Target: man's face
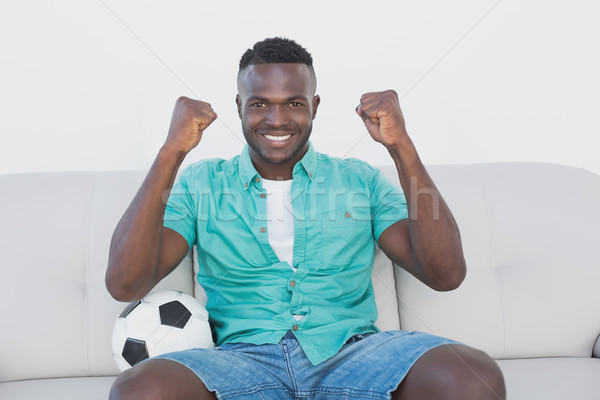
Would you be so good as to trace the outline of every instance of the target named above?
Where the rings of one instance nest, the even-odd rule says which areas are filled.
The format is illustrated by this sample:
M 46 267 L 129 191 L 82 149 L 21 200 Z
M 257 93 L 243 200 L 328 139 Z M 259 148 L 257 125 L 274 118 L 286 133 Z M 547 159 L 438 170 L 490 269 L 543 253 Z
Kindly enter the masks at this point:
M 303 64 L 261 64 L 250 66 L 242 71 L 238 79 L 238 93 L 236 101 L 244 135 L 250 149 L 250 156 L 258 172 L 265 177 L 264 171 L 286 169 L 290 174 L 293 167 L 302 157 L 308 148 L 308 139 L 311 133 L 312 125 L 320 99 L 315 94 L 315 81 L 308 67 Z

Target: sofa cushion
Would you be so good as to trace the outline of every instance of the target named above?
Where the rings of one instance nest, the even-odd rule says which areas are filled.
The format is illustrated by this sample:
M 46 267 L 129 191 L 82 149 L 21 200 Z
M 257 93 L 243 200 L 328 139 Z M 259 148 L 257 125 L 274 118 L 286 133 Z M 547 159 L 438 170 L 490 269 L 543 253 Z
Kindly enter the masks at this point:
M 541 358 L 537 359 L 500 360 L 498 363 L 504 375 L 507 388 L 507 397 L 512 400 L 528 400 L 532 399 L 555 400 L 575 399 L 580 400 L 597 400 L 600 396 L 600 359 L 594 358 Z
M 0 399 L 13 400 L 107 400 L 110 388 L 116 377 L 83 377 L 79 378 L 66 378 L 44 379 L 30 380 L 0 383 Z
M 468 270 L 466 279 L 456 291 L 436 293 L 400 269 L 396 276 L 402 329 L 426 331 L 455 339 L 484 350 L 494 358 L 570 357 L 590 357 L 600 330 L 600 292 L 596 289 L 600 278 L 600 260 L 597 256 L 600 194 L 600 177 L 582 169 L 552 164 L 534 163 L 493 163 L 489 164 L 430 166 L 428 170 L 452 210 L 460 228 Z M 387 169 L 385 174 L 394 179 L 395 170 Z
M 3 318 L 3 330 L 0 345 L 0 381 L 71 376 L 115 375 L 118 371 L 112 357 L 111 332 L 115 321 L 125 305 L 112 299 L 105 287 L 104 280 L 108 257 L 108 249 L 114 228 L 143 180 L 145 173 L 140 171 L 131 172 L 41 173 L 5 175 L 0 177 L 2 192 L 0 199 L 0 250 L 2 267 L 0 314 Z M 193 294 L 191 255 L 177 269 L 157 287 L 178 289 Z

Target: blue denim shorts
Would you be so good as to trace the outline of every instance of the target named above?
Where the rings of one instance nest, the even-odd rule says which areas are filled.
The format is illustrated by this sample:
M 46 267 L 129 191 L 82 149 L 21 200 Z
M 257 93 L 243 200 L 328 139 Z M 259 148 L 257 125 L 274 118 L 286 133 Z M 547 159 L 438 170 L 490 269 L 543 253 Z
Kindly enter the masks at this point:
M 437 346 L 459 342 L 425 333 L 396 330 L 353 336 L 336 355 L 317 365 L 312 365 L 290 330 L 278 344 L 257 345 L 242 343 L 225 344 L 213 349 L 194 349 L 165 354 L 154 358 L 168 359 L 181 363 L 193 371 L 203 382 L 208 389 L 216 393 L 218 399 L 260 399 L 264 400 L 299 399 L 391 399 L 391 394 L 398 386 L 416 360 L 427 351 Z

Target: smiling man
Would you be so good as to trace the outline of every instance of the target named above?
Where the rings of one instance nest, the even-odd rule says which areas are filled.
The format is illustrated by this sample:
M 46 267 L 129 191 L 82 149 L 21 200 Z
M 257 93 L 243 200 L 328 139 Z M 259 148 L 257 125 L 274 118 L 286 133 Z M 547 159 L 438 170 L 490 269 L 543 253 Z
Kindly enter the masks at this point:
M 176 102 L 167 139 L 136 196 L 116 228 L 111 245 L 106 281 L 110 293 L 118 300 L 129 301 L 143 297 L 182 260 L 194 244 L 197 248 L 200 268 L 197 278 L 206 291 L 218 348 L 189 350 L 148 359 L 120 375 L 110 392 L 113 399 L 283 399 L 288 398 L 363 399 L 505 399 L 504 379 L 494 360 L 482 352 L 452 340 L 420 332 L 392 331 L 380 332 L 375 323 L 377 313 L 371 278 L 376 244 L 396 263 L 434 290 L 447 291 L 460 286 L 466 272 L 459 231 L 451 213 L 425 169 L 407 132 L 395 91 L 365 93 L 355 110 L 373 139 L 385 146 L 396 166 L 403 191 L 385 179 L 378 170 L 359 160 L 335 158 L 316 152 L 309 140 L 320 100 L 316 93 L 316 78 L 309 52 L 290 39 L 274 38 L 257 43 L 241 57 L 236 102 L 247 145 L 240 155 L 229 160 L 211 159 L 188 166 L 175 185 L 175 177 L 183 159 L 200 141 L 204 130 L 218 117 L 208 103 L 183 97 Z M 406 203 L 424 190 L 430 195 Z M 161 200 L 164 192 L 170 190 L 168 205 Z

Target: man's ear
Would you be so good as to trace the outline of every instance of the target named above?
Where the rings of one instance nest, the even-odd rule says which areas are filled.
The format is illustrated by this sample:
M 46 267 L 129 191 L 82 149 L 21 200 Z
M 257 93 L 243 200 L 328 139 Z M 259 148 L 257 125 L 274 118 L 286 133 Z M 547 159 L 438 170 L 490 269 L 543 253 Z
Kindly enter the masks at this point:
M 240 96 L 238 93 L 236 96 L 236 103 L 238 111 L 239 118 L 241 119 L 242 117 L 242 113 L 241 109 L 242 105 L 242 101 Z
M 316 95 L 315 95 L 312 102 L 313 109 L 312 112 L 312 118 L 313 120 L 316 118 L 317 112 L 318 107 L 320 103 L 320 96 Z

